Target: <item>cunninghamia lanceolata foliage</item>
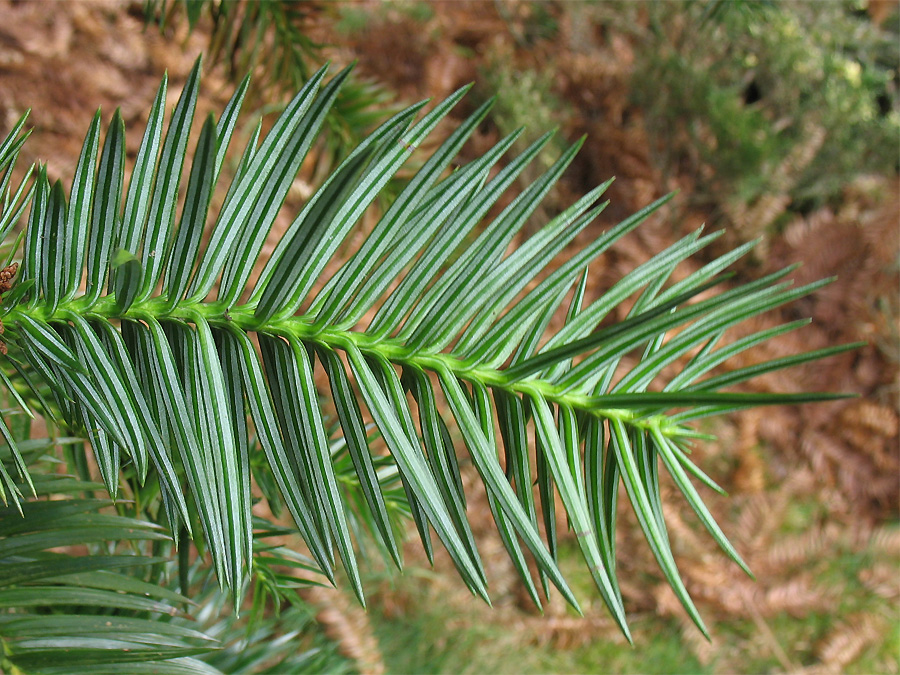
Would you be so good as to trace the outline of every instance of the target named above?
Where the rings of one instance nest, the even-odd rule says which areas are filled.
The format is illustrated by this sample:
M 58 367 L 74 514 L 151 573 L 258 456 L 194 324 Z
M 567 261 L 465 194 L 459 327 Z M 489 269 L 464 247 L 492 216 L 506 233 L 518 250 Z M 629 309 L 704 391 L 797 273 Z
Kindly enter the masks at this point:
M 799 321 L 725 342 L 726 331 L 746 319 L 809 294 L 823 284 L 792 288 L 785 270 L 733 288 L 722 283 L 726 269 L 751 248 L 750 244 L 712 260 L 678 282 L 669 279 L 675 267 L 718 237 L 695 232 L 638 266 L 590 304 L 584 304 L 588 265 L 668 200 L 664 198 L 619 223 L 551 269 L 547 264 L 603 212 L 605 183 L 578 200 L 507 255 L 510 244 L 578 151 L 578 142 L 495 216 L 494 207 L 548 141 L 549 133 L 494 171 L 519 134 L 510 135 L 477 159 L 450 170 L 463 144 L 489 112 L 491 101 L 480 106 L 432 152 L 357 249 L 348 255 L 341 246 L 383 187 L 467 91 L 465 87 L 423 114 L 424 101 L 389 118 L 356 147 L 300 210 L 257 276 L 254 269 L 276 215 L 349 70 L 326 81 L 326 68 L 316 72 L 263 137 L 257 125 L 234 170 L 223 171 L 248 82 L 244 80 L 220 116 L 203 119 L 188 172 L 185 165 L 199 86 L 199 60 L 164 131 L 165 78 L 159 88 L 132 171 L 126 172 L 124 123 L 116 110 L 101 142 L 101 112 L 92 119 L 68 194 L 61 181 L 50 185 L 44 166 L 29 172 L 12 195 L 11 172 L 24 138 L 24 117 L 0 147 L 4 199 L 0 234 L 11 239 L 7 264 L 21 263 L 16 283 L 4 296 L 0 313 L 9 350 L 2 376 L 13 397 L 40 402 L 43 413 L 89 438 L 101 477 L 115 499 L 121 468 L 128 462 L 139 481 L 158 480 L 169 525 L 205 539 L 221 583 L 240 591 L 253 546 L 250 460 L 261 454 L 301 536 L 324 573 L 333 580 L 336 548 L 355 593 L 364 601 L 356 555 L 324 425 L 315 372 L 324 373 L 376 537 L 399 567 L 402 561 L 369 442 L 367 420 L 373 422 L 396 464 L 411 512 L 429 554 L 434 531 L 472 592 L 488 600 L 487 579 L 466 514 L 454 437 L 460 438 L 484 484 L 500 537 L 536 605 L 553 584 L 576 609 L 579 605 L 556 563 L 555 491 L 606 606 L 629 635 L 615 567 L 616 500 L 621 481 L 660 569 L 697 625 L 706 631 L 677 571 L 660 506 L 658 467 L 663 466 L 727 556 L 747 569 L 706 508 L 691 479 L 721 491 L 688 456 L 696 419 L 754 406 L 831 399 L 829 394 L 748 394 L 721 391 L 761 373 L 833 354 L 848 347 L 836 347 L 710 375 L 735 354 L 806 323 Z M 637 297 L 624 322 L 599 326 L 620 303 Z M 568 307 L 565 326 L 543 341 L 550 319 L 563 304 Z M 212 195 L 221 181 L 229 186 L 220 209 L 211 213 Z M 3 473 L 4 498 L 19 499 L 12 477 Z M 12 237 L 30 202 L 22 238 Z M 634 351 L 642 357 L 626 369 L 621 359 Z M 339 255 L 340 268 L 328 278 L 329 262 Z M 663 370 L 682 363 L 676 375 L 663 380 Z M 538 581 L 529 573 L 528 555 L 536 562 Z M 0 431 L 15 446 L 5 422 Z

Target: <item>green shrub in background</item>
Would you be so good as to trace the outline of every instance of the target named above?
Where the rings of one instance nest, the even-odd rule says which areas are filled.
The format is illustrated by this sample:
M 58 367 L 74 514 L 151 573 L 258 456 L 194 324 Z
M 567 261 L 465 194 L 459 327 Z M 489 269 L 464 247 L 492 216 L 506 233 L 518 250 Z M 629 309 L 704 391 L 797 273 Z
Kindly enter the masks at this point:
M 769 3 L 642 3 L 639 10 L 646 13 L 647 28 L 636 32 L 632 97 L 645 114 L 659 164 L 669 173 L 682 172 L 695 180 L 690 197 L 747 229 L 746 237 L 761 233 L 787 209 L 804 212 L 836 202 L 847 184 L 863 174 L 897 175 L 900 136 L 900 64 L 898 13 L 883 28 L 871 23 L 860 2 L 777 2 Z M 621 29 L 639 25 L 615 16 L 617 9 L 633 17 L 638 8 L 601 6 L 601 12 Z
M 577 4 L 523 3 L 514 6 L 500 1 L 493 6 L 509 30 L 505 40 L 483 41 L 470 57 L 479 61 L 482 90 L 500 94 L 494 121 L 502 134 L 519 127 L 593 126 L 592 118 L 603 118 L 605 88 L 593 99 L 599 110 L 572 108 L 556 83 L 559 67 L 550 49 L 548 58 L 536 61 L 529 53 L 553 40 L 563 40 L 573 50 L 596 50 L 597 58 L 634 60 L 619 73 L 622 82 L 602 81 L 600 87 L 628 88 L 631 113 L 637 112 L 644 121 L 652 162 L 665 179 L 684 188 L 681 196 L 716 224 L 731 225 L 743 241 L 765 235 L 792 215 L 838 204 L 847 186 L 866 174 L 897 176 L 900 136 L 900 17 L 898 12 L 880 26 L 871 21 L 862 2 L 759 2 L 700 0 L 692 2 L 602 2 Z M 620 55 L 610 48 L 611 36 L 627 36 L 632 55 Z M 358 26 L 379 12 L 352 8 Z

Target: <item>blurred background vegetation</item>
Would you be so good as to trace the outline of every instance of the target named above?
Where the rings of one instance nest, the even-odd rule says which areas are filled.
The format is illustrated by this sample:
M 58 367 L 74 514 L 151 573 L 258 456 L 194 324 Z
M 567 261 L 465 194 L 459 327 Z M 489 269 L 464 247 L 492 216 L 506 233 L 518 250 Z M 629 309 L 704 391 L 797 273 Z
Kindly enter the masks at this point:
M 723 246 L 760 238 L 755 256 L 738 273 L 752 279 L 799 260 L 798 283 L 836 274 L 839 280 L 819 294 L 768 319 L 768 326 L 807 315 L 816 319 L 812 328 L 767 347 L 769 357 L 860 339 L 869 346 L 822 363 L 762 378 L 749 385 L 756 391 L 838 390 L 859 393 L 859 398 L 831 404 L 747 413 L 707 429 L 721 439 L 702 448 L 700 464 L 731 494 L 709 504 L 757 576 L 755 583 L 725 564 L 668 485 L 662 489 L 679 565 L 715 636 L 709 644 L 687 620 L 643 545 L 632 515 L 623 509 L 618 532 L 623 595 L 634 626 L 636 648 L 627 647 L 598 603 L 586 602 L 584 619 L 551 601 L 543 617 L 535 612 L 489 527 L 488 503 L 469 480 L 471 509 L 496 605 L 491 611 L 469 596 L 439 552 L 432 570 L 414 537 L 406 545 L 407 573 L 392 576 L 371 550 L 368 614 L 338 590 L 308 586 L 271 600 L 266 610 L 235 623 L 212 590 L 199 619 L 233 645 L 213 663 L 229 672 L 259 672 L 276 661 L 295 670 L 339 672 L 898 672 L 900 577 L 898 405 L 900 228 L 900 13 L 894 0 L 810 2 L 721 0 L 670 2 L 532 2 L 504 0 L 469 2 L 223 2 L 216 0 L 88 1 L 55 5 L 2 0 L 0 7 L 0 120 L 6 131 L 28 106 L 35 131 L 24 152 L 47 160 L 51 178 L 72 176 L 86 123 L 96 106 L 121 107 L 131 132 L 139 128 L 162 72 L 168 68 L 174 96 L 199 51 L 207 53 L 204 107 L 221 107 L 238 80 L 252 72 L 250 98 L 263 123 L 321 61 L 360 62 L 329 120 L 332 138 L 305 163 L 290 199 L 295 209 L 336 160 L 392 108 L 425 97 L 441 98 L 470 80 L 477 84 L 460 117 L 496 93 L 496 109 L 474 138 L 473 156 L 519 125 L 528 126 L 523 143 L 556 126 L 560 144 L 585 133 L 589 138 L 548 209 L 563 205 L 613 174 L 617 178 L 602 228 L 672 189 L 680 191 L 668 209 L 606 256 L 588 299 L 701 222 L 727 232 Z M 278 503 L 260 501 L 262 516 L 278 518 Z M 563 563 L 574 548 L 560 524 Z M 265 654 L 261 645 L 279 635 L 278 654 Z M 242 138 L 250 139 L 256 124 L 247 118 Z M 583 579 L 581 598 L 591 598 L 590 581 Z M 128 136 L 132 160 L 140 138 Z M 463 456 L 463 474 L 475 477 Z M 572 555 L 572 580 L 580 573 Z

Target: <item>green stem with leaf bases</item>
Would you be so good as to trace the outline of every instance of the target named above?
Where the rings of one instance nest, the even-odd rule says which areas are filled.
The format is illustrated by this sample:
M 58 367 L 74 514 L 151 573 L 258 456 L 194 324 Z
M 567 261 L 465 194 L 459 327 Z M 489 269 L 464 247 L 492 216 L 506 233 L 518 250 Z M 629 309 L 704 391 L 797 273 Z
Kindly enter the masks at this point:
M 221 303 L 181 302 L 172 307 L 165 298 L 157 297 L 132 305 L 126 313 L 115 313 L 115 297 L 107 296 L 87 308 L 80 297 L 70 303 L 61 303 L 50 317 L 40 306 L 32 310 L 21 307 L 13 309 L 4 316 L 6 322 L 14 325 L 18 315 L 25 314 L 47 323 L 64 322 L 67 312 L 74 312 L 88 319 L 101 319 L 107 321 L 157 319 L 193 323 L 198 315 L 214 327 L 233 327 L 247 333 L 254 332 L 275 335 L 291 335 L 302 341 L 343 350 L 349 342 L 363 353 L 382 357 L 398 366 L 409 366 L 432 372 L 447 371 L 460 379 L 498 389 L 517 395 L 536 395 L 557 404 L 561 404 L 604 419 L 616 420 L 642 430 L 657 431 L 672 439 L 684 438 L 692 432 L 671 422 L 668 416 L 660 414 L 647 416 L 635 411 L 633 407 L 597 407 L 604 399 L 621 400 L 621 396 L 589 396 L 572 393 L 539 378 L 522 380 L 505 377 L 504 370 L 470 366 L 465 360 L 446 353 L 424 353 L 412 351 L 401 341 L 390 338 L 373 339 L 364 332 L 318 329 L 314 328 L 314 317 L 300 315 L 274 321 L 261 321 L 254 316 L 255 306 L 246 304 L 224 309 Z M 716 395 L 716 401 L 739 403 L 744 400 L 749 405 L 781 405 L 792 401 L 801 402 L 825 401 L 846 398 L 843 394 L 818 393 L 814 394 L 757 396 L 735 395 L 723 398 L 721 394 Z M 640 408 L 665 399 L 651 394 Z M 858 348 L 861 344 L 841 345 L 833 353 Z M 702 395 L 694 394 L 695 404 L 704 402 Z
M 557 563 L 556 493 L 599 593 L 623 633 L 630 637 L 616 574 L 614 533 L 620 480 L 663 575 L 700 631 L 707 632 L 676 567 L 664 521 L 658 473 L 663 465 L 724 554 L 747 570 L 693 486 L 691 476 L 716 492 L 722 490 L 688 457 L 691 444 L 704 437 L 689 425 L 701 417 L 757 406 L 828 400 L 833 394 L 751 394 L 720 391 L 761 374 L 852 349 L 842 345 L 710 375 L 714 369 L 746 350 L 803 325 L 798 321 L 728 341 L 729 331 L 743 322 L 814 292 L 827 281 L 794 288 L 786 278 L 792 268 L 726 287 L 728 268 L 753 248 L 746 244 L 679 277 L 675 270 L 719 236 L 696 230 L 634 268 L 586 305 L 587 266 L 668 201 L 664 197 L 598 235 L 554 268 L 550 263 L 602 214 L 608 181 L 585 194 L 532 235 L 512 246 L 584 142 L 577 141 L 512 200 L 502 199 L 551 138 L 547 133 L 497 170 L 519 133 L 504 138 L 479 158 L 452 169 L 464 144 L 486 117 L 492 102 L 479 106 L 432 151 L 354 251 L 341 250 L 354 228 L 413 152 L 467 92 L 464 87 L 416 119 L 425 102 L 400 111 L 365 138 L 302 207 L 251 283 L 267 237 L 308 151 L 313 147 L 349 69 L 325 82 L 325 67 L 312 76 L 266 133 L 253 136 L 244 150 L 217 215 L 209 211 L 248 82 L 243 82 L 218 121 L 210 114 L 202 124 L 189 172 L 184 170 L 199 86 L 198 60 L 164 134 L 166 80 L 157 94 L 126 189 L 124 120 L 115 113 L 101 148 L 99 113 L 90 125 L 69 194 L 41 170 L 1 205 L 0 235 L 7 236 L 31 199 L 18 280 L 0 305 L 9 357 L 43 408 L 89 439 L 106 489 L 115 498 L 123 463 L 130 463 L 138 484 L 153 478 L 172 529 L 205 538 L 219 582 L 231 589 L 236 605 L 253 565 L 252 473 L 282 498 L 320 571 L 333 582 L 338 557 L 361 604 L 364 596 L 348 508 L 347 485 L 359 485 L 371 532 L 397 566 L 402 565 L 386 503 L 386 490 L 401 493 L 429 557 L 436 534 L 471 592 L 489 602 L 488 582 L 469 522 L 454 438 L 461 438 L 485 488 L 501 540 L 536 605 L 541 603 L 526 558 L 532 555 L 546 596 L 551 582 L 577 611 L 578 603 Z M 355 481 L 338 477 L 314 375 L 324 367 Z M 21 141 L 22 121 L 0 147 L 0 193 L 6 192 Z M 16 482 L 0 463 L 0 496 L 19 502 Z M 390 451 L 389 459 L 371 451 L 367 415 Z M 0 430 L 22 475 L 26 467 L 4 420 Z M 388 488 L 379 469 L 389 460 L 396 483 Z M 556 313 L 566 315 L 563 327 L 544 340 Z M 608 321 L 626 301 L 631 307 L 619 322 Z

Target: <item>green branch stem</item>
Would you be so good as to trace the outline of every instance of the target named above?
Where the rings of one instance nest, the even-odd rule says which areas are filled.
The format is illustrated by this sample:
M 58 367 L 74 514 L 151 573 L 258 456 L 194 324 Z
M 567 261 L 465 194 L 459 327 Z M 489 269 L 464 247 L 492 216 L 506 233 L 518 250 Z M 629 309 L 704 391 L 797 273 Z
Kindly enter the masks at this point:
M 694 430 L 672 422 L 669 416 L 662 414 L 647 415 L 644 411 L 649 408 L 674 407 L 712 403 L 733 405 L 737 408 L 764 405 L 780 405 L 844 399 L 848 394 L 817 393 L 756 395 L 752 394 L 695 391 L 691 393 L 646 392 L 634 394 L 610 394 L 595 396 L 580 394 L 537 377 L 526 379 L 508 376 L 503 369 L 478 366 L 451 353 L 413 351 L 401 340 L 383 336 L 373 337 L 364 331 L 340 330 L 321 327 L 314 316 L 299 315 L 286 318 L 262 320 L 255 316 L 255 306 L 250 304 L 224 308 L 222 303 L 183 302 L 173 304 L 165 297 L 155 297 L 133 305 L 124 313 L 116 312 L 115 296 L 106 296 L 87 307 L 81 298 L 58 305 L 49 316 L 45 306 L 12 308 L 3 318 L 13 325 L 23 314 L 47 323 L 66 322 L 71 314 L 100 321 L 142 320 L 173 321 L 194 324 L 201 322 L 216 328 L 235 328 L 245 333 L 253 332 L 278 336 L 290 336 L 305 343 L 346 351 L 350 343 L 363 354 L 382 358 L 396 366 L 413 368 L 432 373 L 446 372 L 461 380 L 520 396 L 534 396 L 602 419 L 615 420 L 640 430 L 657 432 L 670 439 L 684 439 L 698 436 Z M 828 355 L 858 348 L 865 343 L 853 343 L 828 350 Z

